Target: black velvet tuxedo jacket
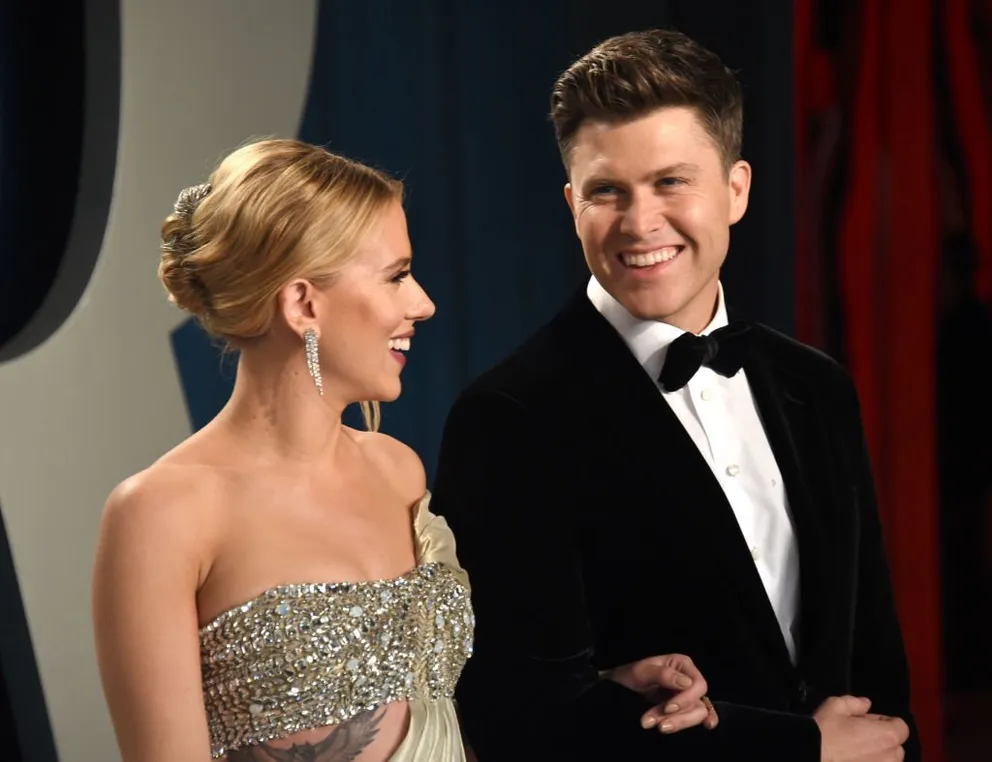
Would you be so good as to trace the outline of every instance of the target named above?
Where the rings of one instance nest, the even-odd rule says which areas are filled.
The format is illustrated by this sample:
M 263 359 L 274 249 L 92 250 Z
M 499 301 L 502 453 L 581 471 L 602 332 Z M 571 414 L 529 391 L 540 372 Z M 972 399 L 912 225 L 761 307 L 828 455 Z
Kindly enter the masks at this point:
M 481 762 L 536 760 L 758 760 L 765 762 L 817 762 L 820 758 L 820 731 L 810 716 L 827 696 L 849 694 L 869 696 L 874 712 L 902 716 L 912 726 L 906 760 L 920 759 L 910 712 L 907 663 L 895 609 L 855 387 L 835 361 L 766 327 L 754 326 L 755 340 L 745 371 L 786 487 L 801 559 L 798 665 L 793 666 L 764 588 L 728 501 L 699 450 L 621 338 L 582 293 L 511 357 L 476 380 L 459 396 L 446 421 L 431 510 L 446 517 L 456 537 L 458 556 L 470 575 L 477 618 L 475 654 L 466 667 L 457 692 L 464 731 Z M 640 728 L 640 716 L 652 703 L 598 674 L 603 670 L 667 652 L 689 654 L 706 678 L 721 721 L 715 731 L 697 728 L 671 735 Z

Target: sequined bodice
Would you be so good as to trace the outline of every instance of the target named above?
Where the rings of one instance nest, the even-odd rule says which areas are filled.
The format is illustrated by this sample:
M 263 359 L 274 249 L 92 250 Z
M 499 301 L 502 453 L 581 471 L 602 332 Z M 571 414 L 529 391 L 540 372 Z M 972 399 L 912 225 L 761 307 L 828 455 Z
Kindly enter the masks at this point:
M 351 583 L 289 585 L 271 589 L 259 597 L 216 618 L 199 631 L 203 685 L 213 756 L 219 757 L 239 747 L 346 720 L 391 701 L 450 699 L 463 667 L 472 650 L 474 619 L 468 591 L 453 568 L 442 563 L 423 563 L 410 572 L 393 580 Z

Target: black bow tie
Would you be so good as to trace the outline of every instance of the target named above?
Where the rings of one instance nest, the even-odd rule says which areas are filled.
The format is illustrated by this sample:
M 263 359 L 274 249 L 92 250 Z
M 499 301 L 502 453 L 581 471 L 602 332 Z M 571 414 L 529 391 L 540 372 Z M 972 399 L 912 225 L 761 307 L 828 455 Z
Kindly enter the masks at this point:
M 752 335 L 750 325 L 746 323 L 735 323 L 721 328 L 706 336 L 698 336 L 691 333 L 684 333 L 669 346 L 659 381 L 665 391 L 674 391 L 683 387 L 695 374 L 701 366 L 706 366 L 728 378 L 734 376 L 743 366 L 750 348 Z

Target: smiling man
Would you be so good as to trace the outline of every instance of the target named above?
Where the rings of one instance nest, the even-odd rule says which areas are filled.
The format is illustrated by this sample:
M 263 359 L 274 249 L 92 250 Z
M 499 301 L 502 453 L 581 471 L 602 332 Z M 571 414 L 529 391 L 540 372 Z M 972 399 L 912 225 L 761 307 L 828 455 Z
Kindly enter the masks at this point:
M 740 149 L 738 138 L 724 146 L 716 144 L 692 106 L 670 106 L 627 122 L 585 120 L 563 142 L 563 151 L 571 171 L 565 193 L 593 278 L 635 318 L 662 322 L 700 334 L 714 316 L 719 297 L 719 273 L 729 247 L 729 227 L 742 217 L 747 205 L 751 174 L 749 164 L 736 158 Z
M 855 388 L 846 372 L 829 358 L 762 325 L 730 318 L 720 279 L 733 225 L 746 213 L 752 169 L 741 157 L 742 101 L 738 82 L 717 57 L 680 33 L 651 31 L 608 39 L 564 71 L 554 88 L 551 114 L 568 179 L 564 192 L 592 276 L 584 290 L 512 356 L 474 382 L 458 399 L 447 420 L 432 504 L 456 532 L 460 557 L 471 577 L 478 620 L 475 657 L 464 673 L 458 696 L 468 738 L 481 760 L 750 760 L 799 762 L 920 759 L 909 706 L 907 663 L 893 599 Z M 690 655 L 707 682 L 720 724 L 670 733 L 679 713 L 643 672 L 651 657 L 670 653 Z M 657 704 L 660 720 L 642 728 L 641 717 Z

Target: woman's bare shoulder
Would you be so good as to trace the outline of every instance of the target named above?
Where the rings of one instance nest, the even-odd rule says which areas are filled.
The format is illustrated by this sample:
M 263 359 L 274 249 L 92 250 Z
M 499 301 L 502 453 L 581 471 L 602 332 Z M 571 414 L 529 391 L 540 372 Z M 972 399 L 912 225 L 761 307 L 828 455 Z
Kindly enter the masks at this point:
M 374 464 L 393 480 L 399 490 L 412 502 L 418 500 L 426 491 L 426 473 L 420 457 L 413 449 L 396 438 L 380 432 L 363 432 L 348 430 Z
M 102 681 L 117 731 L 130 759 L 150 759 L 149 750 L 158 751 L 163 744 L 180 751 L 169 758 L 191 758 L 185 753 L 192 748 L 205 748 L 209 741 L 202 699 L 197 630 L 197 594 L 208 574 L 214 559 L 215 512 L 209 510 L 214 484 L 208 472 L 162 461 L 120 482 L 109 495 L 103 512 L 93 571 L 92 598 L 93 622 Z M 164 716 L 167 726 L 181 733 L 161 731 Z
M 199 566 L 208 566 L 211 550 L 223 526 L 222 514 L 224 479 L 216 470 L 203 465 L 163 459 L 128 477 L 115 486 L 106 500 L 101 518 L 100 545 L 111 552 L 122 546 L 137 545 L 155 554 L 156 548 L 186 557 Z

